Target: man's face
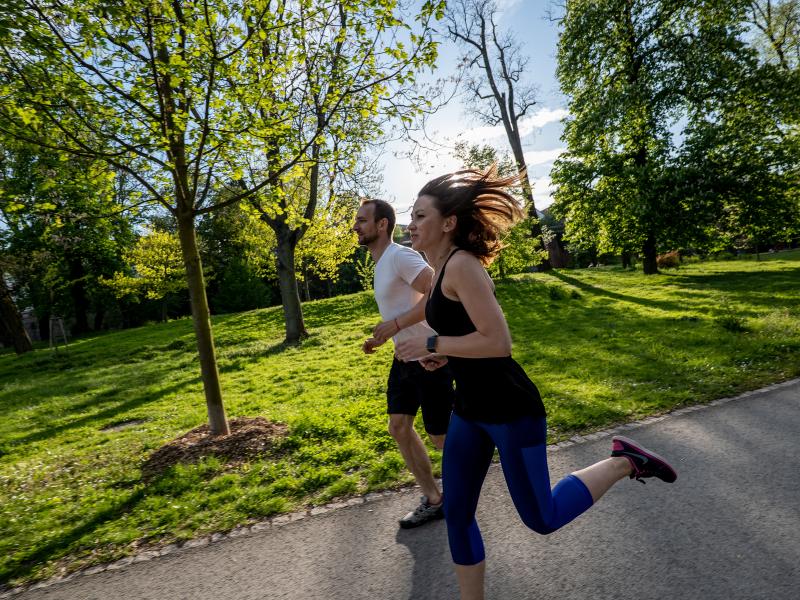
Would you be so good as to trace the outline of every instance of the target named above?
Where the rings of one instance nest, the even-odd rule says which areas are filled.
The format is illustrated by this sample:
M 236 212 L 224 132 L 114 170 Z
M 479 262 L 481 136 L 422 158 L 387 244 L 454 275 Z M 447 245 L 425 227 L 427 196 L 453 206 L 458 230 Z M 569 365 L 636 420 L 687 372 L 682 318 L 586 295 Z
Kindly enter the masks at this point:
M 359 246 L 368 246 L 378 239 L 379 235 L 378 226 L 374 220 L 374 206 L 370 204 L 359 206 L 352 229 L 357 233 Z

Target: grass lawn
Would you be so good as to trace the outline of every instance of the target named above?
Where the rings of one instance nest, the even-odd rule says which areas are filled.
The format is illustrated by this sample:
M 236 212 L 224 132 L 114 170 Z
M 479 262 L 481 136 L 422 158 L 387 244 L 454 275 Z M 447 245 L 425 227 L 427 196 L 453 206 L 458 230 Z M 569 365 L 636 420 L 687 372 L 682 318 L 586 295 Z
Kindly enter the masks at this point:
M 116 558 L 143 547 L 164 544 L 258 520 L 270 515 L 408 481 L 401 458 L 386 430 L 385 387 L 391 355 L 388 345 L 372 356 L 363 356 L 359 346 L 379 317 L 371 294 L 364 293 L 304 304 L 311 338 L 298 347 L 284 347 L 281 307 L 212 318 L 228 416 L 260 416 L 288 424 L 290 435 L 261 460 L 232 470 L 211 457 L 200 464 L 174 467 L 153 480 L 142 477 L 141 466 L 152 449 L 207 420 L 191 319 L 78 338 L 71 342 L 72 359 L 50 360 L 45 343 L 23 357 L 0 350 L 0 583 L 17 583 Z M 497 283 L 497 295 L 507 315 L 514 343 L 513 354 L 540 389 L 548 410 L 550 441 L 648 415 L 753 389 L 800 375 L 800 250 L 768 256 L 765 260 L 692 264 L 656 277 L 610 268 L 525 275 Z M 722 329 L 718 316 L 745 318 L 741 332 Z M 99 430 L 130 419 L 142 419 L 141 426 L 106 434 Z M 437 470 L 442 456 L 429 447 Z

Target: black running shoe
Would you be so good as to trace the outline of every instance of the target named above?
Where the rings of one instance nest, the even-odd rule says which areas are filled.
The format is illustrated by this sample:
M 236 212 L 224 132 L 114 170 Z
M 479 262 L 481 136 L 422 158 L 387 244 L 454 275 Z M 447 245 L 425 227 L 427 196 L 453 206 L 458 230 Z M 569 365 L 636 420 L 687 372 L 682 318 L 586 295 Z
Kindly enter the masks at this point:
M 621 436 L 612 437 L 613 445 L 612 457 L 625 456 L 633 466 L 633 471 L 630 476 L 631 479 L 635 478 L 645 484 L 644 478 L 657 477 L 668 484 L 676 481 L 677 475 L 670 465 L 661 457 L 628 438 Z
M 423 496 L 420 506 L 410 512 L 398 522 L 401 528 L 408 529 L 418 527 L 430 521 L 444 518 L 443 506 L 443 502 L 436 504 L 429 504 L 427 496 Z

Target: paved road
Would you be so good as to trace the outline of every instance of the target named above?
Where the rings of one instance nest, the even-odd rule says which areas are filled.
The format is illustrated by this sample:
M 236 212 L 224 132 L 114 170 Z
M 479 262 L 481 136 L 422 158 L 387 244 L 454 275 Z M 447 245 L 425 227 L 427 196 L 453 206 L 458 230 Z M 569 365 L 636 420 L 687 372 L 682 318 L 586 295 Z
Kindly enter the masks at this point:
M 487 550 L 487 598 L 508 600 L 667 599 L 800 599 L 800 384 L 795 384 L 641 427 L 628 434 L 673 461 L 679 475 L 678 483 L 622 481 L 578 521 L 545 538 L 527 530 L 516 514 L 504 484 L 500 465 L 490 468 L 478 512 Z M 457 586 L 447 547 L 444 521 L 410 531 L 397 530 L 396 519 L 417 500 L 408 493 L 371 503 L 345 508 L 242 538 L 228 540 L 26 593 L 24 600 L 219 600 L 282 599 L 457 600 Z M 550 469 L 553 480 L 608 455 L 611 442 L 606 438 L 551 452 Z

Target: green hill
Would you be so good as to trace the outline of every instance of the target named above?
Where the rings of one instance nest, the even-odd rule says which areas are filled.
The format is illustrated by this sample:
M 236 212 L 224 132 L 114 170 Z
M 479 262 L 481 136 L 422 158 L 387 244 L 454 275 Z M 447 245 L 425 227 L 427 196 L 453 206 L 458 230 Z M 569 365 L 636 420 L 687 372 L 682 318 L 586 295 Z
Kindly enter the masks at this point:
M 390 344 L 372 356 L 364 356 L 359 347 L 379 317 L 371 294 L 363 293 L 303 304 L 311 338 L 298 347 L 284 347 L 281 307 L 212 318 L 228 417 L 262 417 L 288 425 L 288 435 L 259 460 L 233 467 L 211 457 L 194 465 L 179 465 L 154 478 L 141 474 L 150 452 L 207 420 L 191 319 L 72 339 L 72 359 L 51 360 L 43 343 L 34 353 L 18 357 L 5 350 L 0 353 L 0 517 L 0 583 L 38 578 L 130 553 L 133 548 L 179 540 L 355 493 L 387 487 L 409 480 L 401 458 L 386 430 L 385 387 L 391 356 Z M 507 315 L 514 343 L 513 354 L 540 389 L 548 410 L 551 441 L 682 406 L 727 396 L 800 375 L 800 250 L 771 256 L 767 260 L 696 263 L 657 277 L 611 268 L 524 275 L 497 283 L 497 295 Z M 108 433 L 100 430 L 135 419 L 141 424 Z M 441 455 L 429 447 L 437 470 Z

